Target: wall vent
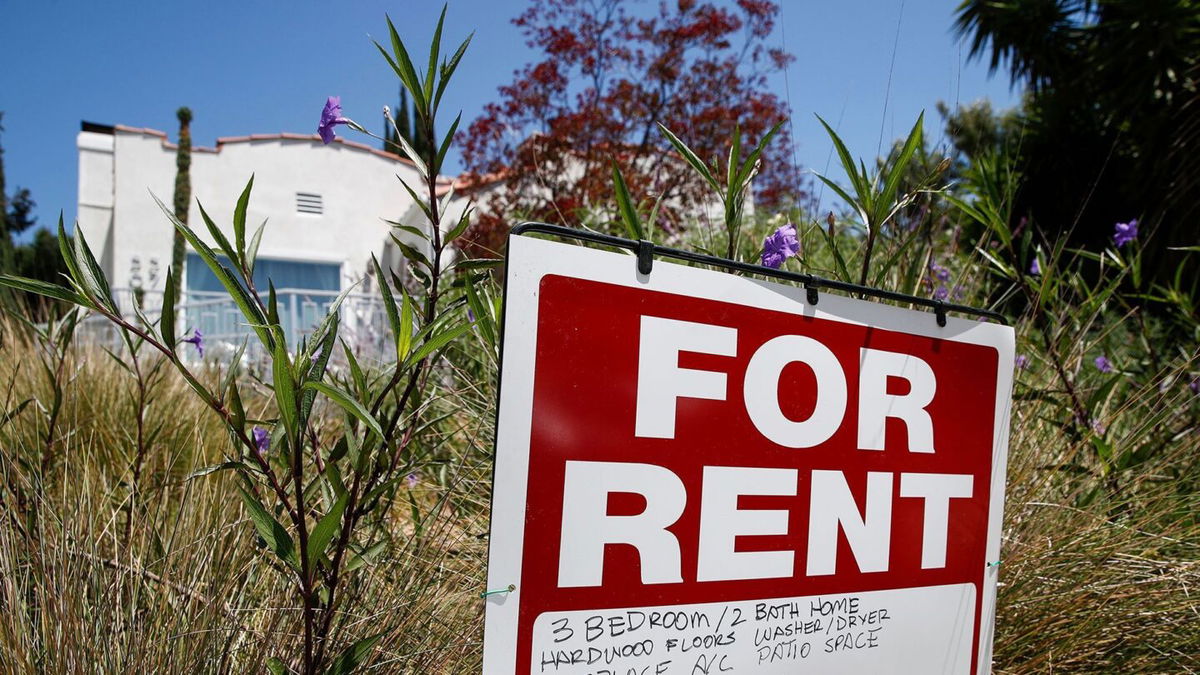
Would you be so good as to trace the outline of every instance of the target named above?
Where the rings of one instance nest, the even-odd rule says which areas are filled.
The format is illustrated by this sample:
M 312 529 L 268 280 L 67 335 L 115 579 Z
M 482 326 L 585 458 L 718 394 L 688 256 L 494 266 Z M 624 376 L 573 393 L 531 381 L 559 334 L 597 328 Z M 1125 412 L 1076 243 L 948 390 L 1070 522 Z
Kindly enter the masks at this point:
M 297 212 L 301 213 L 314 214 L 319 215 L 323 213 L 323 201 L 321 195 L 313 193 L 296 192 L 296 206 Z

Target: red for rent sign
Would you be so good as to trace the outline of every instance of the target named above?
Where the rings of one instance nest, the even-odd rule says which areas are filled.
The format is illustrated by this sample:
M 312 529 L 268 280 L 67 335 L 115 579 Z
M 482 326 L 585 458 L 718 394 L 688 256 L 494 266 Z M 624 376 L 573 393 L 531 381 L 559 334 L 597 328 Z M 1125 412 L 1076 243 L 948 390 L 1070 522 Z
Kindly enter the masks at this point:
M 940 328 L 933 315 L 826 293 L 812 306 L 801 289 L 658 261 L 649 275 L 638 275 L 633 257 L 514 235 L 510 246 L 488 588 L 516 590 L 487 596 L 484 672 L 612 675 L 736 673 L 980 673 L 989 672 L 1013 358 L 1013 333 L 1009 327 L 952 317 Z

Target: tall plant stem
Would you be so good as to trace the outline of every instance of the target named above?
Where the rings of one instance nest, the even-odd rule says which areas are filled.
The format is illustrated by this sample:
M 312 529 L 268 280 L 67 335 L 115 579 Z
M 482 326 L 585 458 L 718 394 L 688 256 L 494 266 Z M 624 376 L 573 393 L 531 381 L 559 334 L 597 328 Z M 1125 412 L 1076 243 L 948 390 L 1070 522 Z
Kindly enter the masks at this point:
M 876 237 L 876 229 L 870 222 L 866 223 L 867 229 L 867 239 L 860 274 L 859 285 L 866 286 Z
M 129 505 L 124 535 L 125 546 L 128 550 L 131 542 L 132 527 L 139 503 L 139 494 L 141 474 L 146 452 L 145 435 L 145 416 L 148 388 L 141 366 L 138 352 L 132 349 L 132 343 L 129 343 L 131 347 L 131 364 L 136 380 L 136 408 L 135 412 L 136 424 L 136 445 Z

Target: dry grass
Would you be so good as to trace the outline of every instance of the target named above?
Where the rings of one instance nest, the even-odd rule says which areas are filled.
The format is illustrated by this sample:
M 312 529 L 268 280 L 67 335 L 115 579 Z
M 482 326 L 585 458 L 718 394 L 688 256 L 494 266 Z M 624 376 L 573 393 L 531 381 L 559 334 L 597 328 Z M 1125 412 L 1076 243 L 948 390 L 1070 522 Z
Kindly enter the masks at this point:
M 1090 672 L 1095 673 L 1200 673 L 1200 494 L 1196 493 L 1200 432 L 1193 425 L 1149 463 L 1124 476 L 1114 495 L 1106 482 L 1101 498 L 1091 495 L 1098 482 L 1078 472 L 1096 467 L 1091 445 L 1085 441 L 1070 442 L 1040 399 L 1016 403 L 1013 419 L 995 649 L 995 671 L 1006 673 Z M 1110 432 L 1119 451 L 1133 452 L 1149 432 L 1142 422 L 1161 406 L 1175 407 L 1183 419 L 1191 402 L 1180 394 L 1166 399 L 1146 391 L 1123 409 Z
M 300 613 L 290 589 L 256 545 L 229 471 L 186 480 L 190 471 L 219 462 L 228 438 L 217 421 L 174 376 L 158 391 L 146 416 L 150 427 L 163 425 L 163 433 L 148 451 L 129 541 L 124 541 L 135 448 L 130 377 L 99 350 L 78 350 L 68 362 L 64 407 L 54 439 L 50 472 L 39 490 L 37 470 L 45 448 L 46 416 L 32 405 L 0 432 L 4 506 L 0 514 L 0 673 L 264 673 L 266 658 L 297 653 Z M 374 653 L 377 672 L 461 672 L 478 669 L 486 540 L 486 466 L 458 461 L 441 481 L 423 480 L 412 492 L 414 506 L 398 503 L 386 517 L 390 544 L 380 560 L 363 570 L 347 588 L 336 639 L 345 642 L 382 632 L 386 636 Z M 48 401 L 52 392 L 31 344 L 13 333 L 10 327 L 0 354 L 0 381 L 10 383 L 6 410 L 27 397 Z M 479 435 L 459 420 L 457 436 Z

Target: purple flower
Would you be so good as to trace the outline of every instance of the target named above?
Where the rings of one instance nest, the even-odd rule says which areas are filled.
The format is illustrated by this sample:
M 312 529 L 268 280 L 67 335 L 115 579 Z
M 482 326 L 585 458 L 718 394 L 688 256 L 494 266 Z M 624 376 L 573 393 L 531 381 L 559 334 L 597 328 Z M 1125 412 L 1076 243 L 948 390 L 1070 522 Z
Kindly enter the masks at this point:
M 1139 222 L 1136 218 L 1126 223 L 1116 223 L 1114 228 L 1113 241 L 1118 248 L 1136 240 L 1138 233 L 1137 227 Z
M 1091 428 L 1098 434 L 1102 436 L 1106 433 L 1107 429 L 1106 426 L 1099 420 L 1097 419 L 1092 421 Z
M 929 268 L 930 272 L 939 280 L 944 282 L 949 281 L 951 274 L 948 268 L 940 265 L 935 261 L 930 261 Z
M 786 259 L 799 253 L 800 247 L 795 226 L 789 223 L 782 226 L 764 240 L 761 261 L 761 265 L 775 269 L 780 268 Z
M 418 475 L 415 471 L 407 475 L 405 479 L 407 486 L 411 489 L 415 487 L 418 483 Z
M 192 337 L 181 338 L 181 342 L 189 343 L 195 346 L 200 357 L 203 358 L 204 352 L 203 336 L 199 329 L 194 329 Z
M 1022 354 L 1018 354 L 1015 358 L 1015 364 L 1018 369 L 1024 370 L 1028 369 L 1030 363 L 1029 356 Z
M 1110 360 L 1104 355 L 1099 355 L 1094 360 L 1094 366 L 1102 373 L 1111 373 L 1114 369 Z
M 323 352 L 323 345 L 319 345 L 310 357 L 310 364 L 315 364 L 321 356 Z
M 1191 391 L 1196 394 L 1200 394 L 1200 377 L 1194 377 L 1190 382 L 1188 386 Z
M 946 286 L 940 284 L 935 290 L 933 295 L 934 299 L 939 300 L 945 300 L 948 296 L 949 292 Z
M 339 96 L 329 96 L 322 112 L 317 130 L 322 139 L 324 144 L 328 144 L 336 138 L 334 127 L 339 124 L 346 124 L 351 123 L 349 119 L 342 117 L 342 109 Z
M 470 322 L 473 323 L 477 320 L 473 312 L 469 307 L 467 310 L 467 316 Z
M 1041 271 L 1040 264 L 1036 256 L 1032 261 L 1029 270 L 1029 274 L 1034 275 L 1040 275 Z
M 257 453 L 261 456 L 266 454 L 269 449 L 270 443 L 270 436 L 267 430 L 258 426 L 254 426 L 252 430 L 252 437 Z

